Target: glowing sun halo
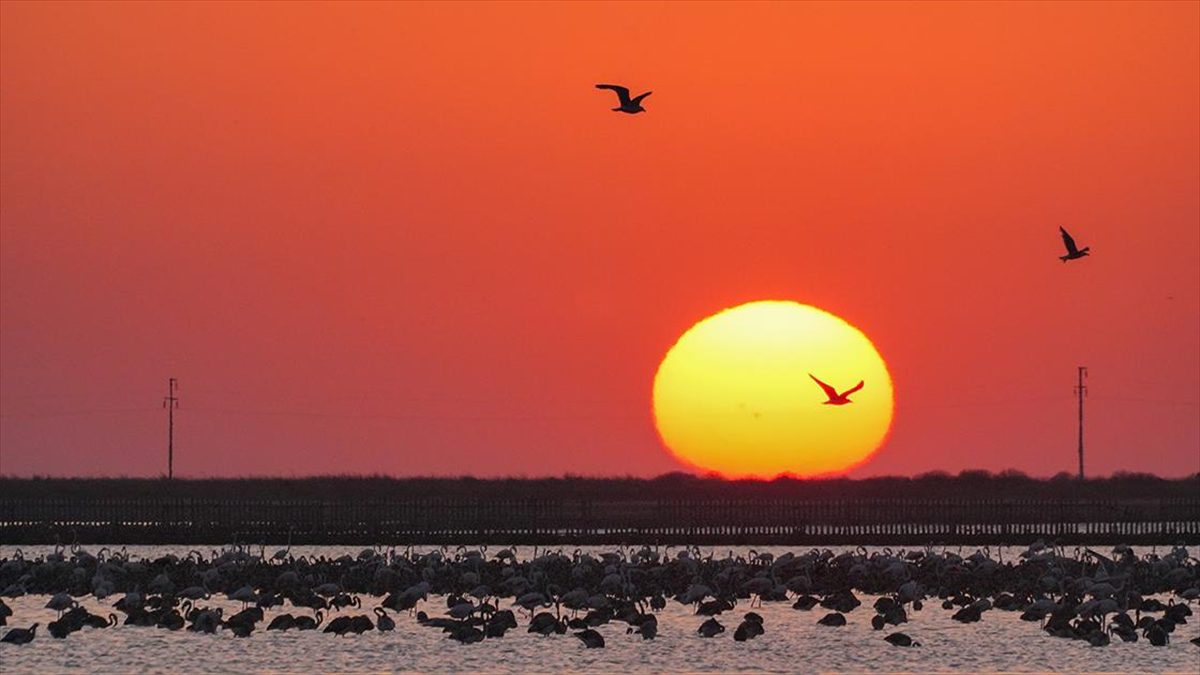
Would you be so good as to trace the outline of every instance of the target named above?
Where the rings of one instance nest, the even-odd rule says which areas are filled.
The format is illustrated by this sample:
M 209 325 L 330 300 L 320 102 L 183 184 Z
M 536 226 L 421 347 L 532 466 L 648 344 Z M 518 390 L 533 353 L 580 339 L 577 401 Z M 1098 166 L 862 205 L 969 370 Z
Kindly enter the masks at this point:
M 856 328 L 826 311 L 789 301 L 758 301 L 727 309 L 701 321 L 682 335 L 663 360 L 654 379 L 653 401 L 656 424 L 665 445 L 683 462 L 730 477 L 771 477 L 781 474 L 808 476 L 842 472 L 864 461 L 884 442 L 893 417 L 893 388 L 885 363 L 869 339 Z M 863 380 L 865 388 L 849 396 L 853 403 L 837 406 L 824 404 L 826 397 L 810 373 L 843 392 Z

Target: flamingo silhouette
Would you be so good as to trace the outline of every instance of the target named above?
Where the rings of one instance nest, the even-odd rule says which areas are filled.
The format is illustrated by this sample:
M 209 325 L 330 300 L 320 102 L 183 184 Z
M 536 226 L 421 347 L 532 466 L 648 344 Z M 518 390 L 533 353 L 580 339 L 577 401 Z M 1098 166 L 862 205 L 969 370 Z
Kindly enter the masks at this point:
M 0 639 L 1 642 L 16 644 L 26 644 L 30 642 L 35 638 L 36 630 L 40 624 L 35 622 L 29 629 L 13 628 Z
M 905 647 L 913 647 L 920 646 L 920 643 L 904 633 L 896 632 L 898 633 L 892 633 L 883 639 L 894 646 Z
M 314 612 L 315 617 L 301 616 L 296 617 L 292 625 L 299 630 L 314 630 L 323 623 L 324 615 L 319 609 Z
M 852 388 L 840 393 L 831 386 L 820 380 L 810 373 L 810 377 L 821 387 L 828 399 L 822 404 L 829 405 L 843 405 L 854 402 L 847 397 L 851 394 L 863 388 L 865 382 L 860 380 L 860 382 Z
M 286 631 L 296 626 L 296 620 L 294 616 L 289 613 L 284 613 L 275 617 L 269 624 L 266 630 L 279 630 Z
M 394 630 L 396 625 L 394 620 L 388 615 L 384 609 L 380 607 L 377 607 L 372 610 L 377 616 L 376 628 L 380 631 L 385 632 Z
M 623 112 L 629 114 L 636 114 L 646 111 L 640 102 L 653 92 L 646 92 L 641 94 L 636 97 L 631 98 L 629 89 L 623 86 L 610 84 L 599 84 L 595 85 L 597 89 L 606 89 L 614 91 L 618 96 L 620 106 L 611 110 L 615 112 Z
M 598 632 L 590 628 L 574 634 L 583 642 L 586 648 L 603 648 L 605 645 L 604 637 Z
M 1060 232 L 1065 246 L 1067 250 L 1067 254 L 1059 257 L 1064 263 L 1070 260 L 1077 259 L 1089 255 L 1089 251 L 1090 247 L 1078 248 L 1072 236 L 1060 225 Z

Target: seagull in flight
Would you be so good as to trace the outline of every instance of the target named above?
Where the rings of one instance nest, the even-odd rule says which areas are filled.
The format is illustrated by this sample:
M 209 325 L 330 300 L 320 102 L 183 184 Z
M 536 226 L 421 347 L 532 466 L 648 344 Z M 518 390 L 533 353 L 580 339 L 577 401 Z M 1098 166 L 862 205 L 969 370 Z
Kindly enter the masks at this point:
M 822 404 L 831 405 L 843 405 L 854 402 L 847 397 L 851 394 L 863 388 L 865 382 L 860 380 L 858 384 L 850 389 L 840 393 L 831 386 L 823 382 L 810 373 L 810 377 L 821 387 L 828 399 Z
M 623 112 L 629 114 L 637 114 L 645 111 L 640 102 L 653 92 L 645 92 L 636 97 L 631 98 L 629 89 L 623 86 L 610 84 L 598 84 L 594 86 L 598 89 L 606 89 L 614 91 L 618 95 L 620 106 L 612 109 L 615 112 Z
M 1060 232 L 1065 246 L 1067 250 L 1067 254 L 1059 257 L 1064 263 L 1070 260 L 1077 259 L 1089 255 L 1089 251 L 1090 247 L 1078 248 L 1072 236 L 1060 225 Z

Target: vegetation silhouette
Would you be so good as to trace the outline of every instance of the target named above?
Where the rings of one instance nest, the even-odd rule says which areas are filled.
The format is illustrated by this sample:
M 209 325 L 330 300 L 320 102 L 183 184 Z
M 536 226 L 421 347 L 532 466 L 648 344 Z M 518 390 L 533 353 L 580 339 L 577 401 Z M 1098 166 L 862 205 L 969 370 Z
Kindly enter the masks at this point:
M 300 499 L 312 498 L 327 499 L 449 498 L 466 499 L 824 499 L 1133 499 L 1189 499 L 1200 495 L 1200 473 L 1184 478 L 1165 478 L 1143 473 L 1122 473 L 1080 481 L 1065 471 L 1050 478 L 1033 478 L 1013 469 L 997 473 L 970 469 L 954 475 L 943 472 L 929 472 L 912 477 L 838 478 L 807 479 L 784 476 L 771 480 L 727 480 L 715 475 L 699 476 L 681 472 L 667 473 L 654 478 L 561 476 L 540 478 L 406 477 L 338 475 L 299 478 L 259 477 L 177 479 L 116 477 L 112 478 L 0 478 L 0 499 L 39 499 L 172 497 L 182 499 L 261 498 Z

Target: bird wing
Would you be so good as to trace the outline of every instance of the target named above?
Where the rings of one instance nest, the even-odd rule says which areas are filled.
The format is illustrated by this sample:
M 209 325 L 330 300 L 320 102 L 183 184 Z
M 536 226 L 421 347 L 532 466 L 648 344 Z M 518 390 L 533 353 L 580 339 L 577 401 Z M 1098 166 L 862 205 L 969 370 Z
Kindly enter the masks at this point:
M 845 397 L 856 392 L 864 387 L 864 381 L 860 381 L 858 384 L 850 389 L 840 394 L 841 397 Z
M 835 389 L 829 385 L 823 382 L 810 373 L 810 377 L 817 383 L 831 400 L 837 397 L 837 393 Z
M 1065 246 L 1069 254 L 1074 254 L 1078 252 L 1076 244 L 1074 240 L 1064 228 L 1060 225 L 1060 232 Z
M 631 102 L 629 89 L 623 86 L 610 84 L 598 84 L 594 86 L 598 89 L 606 89 L 614 91 L 618 95 L 620 104 L 624 106 L 628 105 Z
M 651 92 L 646 92 L 632 99 L 631 103 L 635 104 L 639 104 L 644 98 L 652 94 L 654 92 L 650 91 Z

